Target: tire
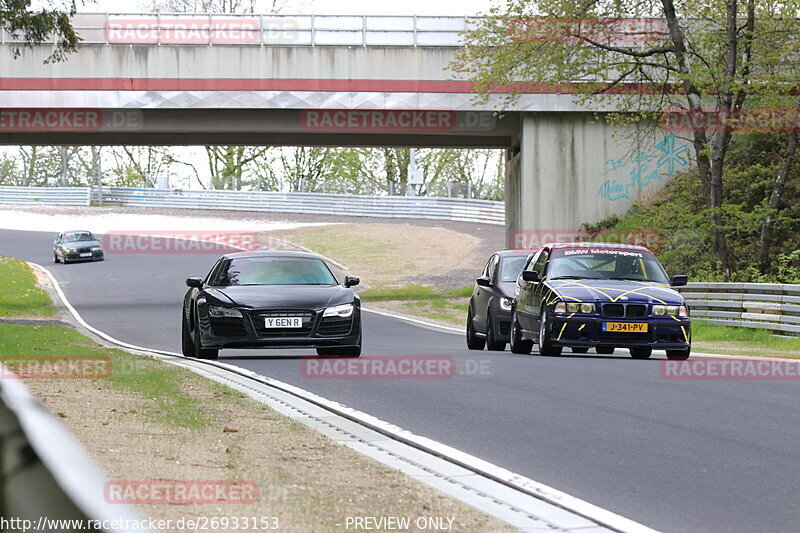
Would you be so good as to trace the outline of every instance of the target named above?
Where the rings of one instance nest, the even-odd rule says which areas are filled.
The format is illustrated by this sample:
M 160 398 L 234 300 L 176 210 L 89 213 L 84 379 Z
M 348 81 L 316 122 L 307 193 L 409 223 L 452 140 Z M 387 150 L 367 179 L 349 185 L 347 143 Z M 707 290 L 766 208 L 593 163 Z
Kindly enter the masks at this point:
M 630 354 L 632 358 L 637 359 L 645 359 L 649 358 L 652 354 L 652 348 L 648 347 L 637 347 L 633 348 L 630 348 Z
M 597 346 L 595 349 L 598 354 L 613 354 L 614 352 L 614 347 L 612 346 Z
M 487 319 L 486 342 L 486 346 L 487 350 L 494 351 L 504 351 L 506 346 L 506 342 L 497 340 L 495 338 L 493 321 L 492 317 L 491 312 L 487 310 Z
M 533 346 L 533 341 L 522 339 L 520 328 L 516 318 L 516 312 L 512 311 L 510 334 L 510 348 L 513 353 L 518 354 L 530 354 Z
M 549 318 L 545 304 L 543 305 L 540 313 L 539 342 L 539 351 L 540 355 L 549 356 L 557 356 L 562 354 L 562 347 L 556 346 L 553 345 L 548 325 L 549 325 Z
M 201 344 L 198 324 L 197 320 L 195 320 L 195 328 L 193 337 L 194 351 L 196 357 L 200 359 L 217 359 L 219 354 L 219 349 L 204 349 Z
M 666 355 L 669 360 L 687 360 L 690 356 L 691 351 L 691 347 L 680 350 L 666 350 Z
M 53 256 L 53 262 L 57 264 L 59 261 L 57 254 L 54 251 Z
M 186 357 L 195 357 L 195 351 L 194 342 L 185 317 L 182 317 L 181 321 L 182 325 L 181 329 L 182 331 L 182 354 Z
M 583 354 L 584 353 L 588 353 L 589 348 L 587 347 L 572 347 L 571 349 L 572 353 L 579 353 Z
M 471 350 L 483 350 L 486 340 L 477 336 L 474 330 L 473 319 L 473 315 L 471 309 L 468 312 L 466 331 L 466 339 L 467 347 Z

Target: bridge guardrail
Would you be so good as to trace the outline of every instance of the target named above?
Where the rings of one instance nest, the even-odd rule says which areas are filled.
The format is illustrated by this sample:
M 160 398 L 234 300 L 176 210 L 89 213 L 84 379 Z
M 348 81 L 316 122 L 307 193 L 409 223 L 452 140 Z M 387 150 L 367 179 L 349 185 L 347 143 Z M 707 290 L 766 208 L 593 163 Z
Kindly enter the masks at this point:
M 769 283 L 733 283 L 711 282 L 693 282 L 680 289 L 690 308 L 692 317 L 716 324 L 768 330 L 785 334 L 800 335 L 800 285 Z
M 2 477 L 0 501 L 0 515 L 6 520 L 19 519 L 7 530 L 70 531 L 87 530 L 120 533 L 149 533 L 148 529 L 139 527 L 146 520 L 125 504 L 111 504 L 104 499 L 105 477 L 70 433 L 32 395 L 20 380 L 10 376 L 7 368 L 0 365 L 0 428 L 3 436 L 0 440 L 0 473 Z M 90 520 L 101 528 L 86 527 Z M 22 527 L 26 520 L 30 527 Z
M 47 204 L 77 206 L 89 206 L 91 201 L 91 187 L 24 187 L 0 186 L 0 204 Z
M 73 26 L 86 44 L 146 44 L 167 45 L 172 44 L 193 45 L 310 46 L 396 46 L 457 47 L 461 45 L 460 33 L 469 27 L 473 18 L 453 16 L 411 16 L 242 14 L 132 13 L 79 13 L 72 18 Z M 0 34 L 0 43 L 23 43 L 23 38 L 2 30 Z

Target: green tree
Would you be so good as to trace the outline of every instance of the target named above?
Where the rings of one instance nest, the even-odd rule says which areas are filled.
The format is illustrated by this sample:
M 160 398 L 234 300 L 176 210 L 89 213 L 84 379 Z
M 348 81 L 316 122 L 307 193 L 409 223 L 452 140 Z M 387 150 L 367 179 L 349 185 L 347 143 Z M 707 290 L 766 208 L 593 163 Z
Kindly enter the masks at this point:
M 76 8 L 75 1 L 60 4 L 55 1 L 55 7 L 49 9 L 43 8 L 33 9 L 31 0 L 0 0 L 0 27 L 20 39 L 23 47 L 28 47 L 46 42 L 52 38 L 53 42 L 53 51 L 45 62 L 60 61 L 65 59 L 66 55 L 75 51 L 80 39 L 70 23 L 70 17 L 75 14 Z M 19 46 L 15 50 L 15 57 L 22 53 Z
M 571 0 L 508 0 L 503 8 L 494 8 L 465 35 L 466 45 L 458 54 L 452 68 L 474 79 L 481 99 L 485 101 L 500 88 L 507 92 L 506 103 L 510 103 L 534 84 L 543 83 L 570 90 L 582 102 L 615 102 L 625 113 L 625 119 L 655 118 L 662 109 L 669 108 L 690 112 L 692 117 L 724 117 L 718 121 L 691 121 L 690 135 L 710 225 L 710 237 L 718 264 L 729 275 L 737 268 L 726 237 L 727 225 L 723 208 L 725 162 L 736 123 L 726 120 L 752 104 L 752 97 L 769 85 L 777 88 L 793 69 L 783 70 L 775 66 L 790 63 L 786 58 L 796 57 L 798 4 L 794 1 L 723 0 L 625 0 L 586 2 Z

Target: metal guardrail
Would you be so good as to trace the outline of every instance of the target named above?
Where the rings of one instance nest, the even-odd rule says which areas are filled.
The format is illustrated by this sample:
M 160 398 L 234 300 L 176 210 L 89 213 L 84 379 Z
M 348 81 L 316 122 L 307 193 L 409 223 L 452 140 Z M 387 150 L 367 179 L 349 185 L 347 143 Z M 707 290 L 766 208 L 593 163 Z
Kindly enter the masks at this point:
M 102 187 L 102 203 L 116 205 L 195 209 L 255 211 L 392 218 L 416 218 L 487 223 L 500 225 L 506 223 L 504 202 L 434 197 L 375 196 L 362 196 L 338 194 L 308 193 L 287 193 L 252 191 L 195 190 L 173 190 L 141 188 Z M 99 202 L 101 198 L 99 190 L 93 187 L 93 200 Z
M 139 527 L 145 520 L 125 504 L 111 504 L 104 499 L 105 478 L 75 439 L 31 394 L 21 381 L 9 376 L 8 370 L 0 365 L 0 435 L 0 473 L 1 479 L 0 514 L 7 522 L 17 518 L 4 531 L 74 531 L 85 530 L 121 533 L 126 532 L 149 533 L 148 529 Z M 87 526 L 89 520 L 101 527 L 93 528 Z M 73 521 L 82 521 L 82 526 Z
M 680 289 L 691 309 L 691 316 L 715 324 L 750 328 L 765 329 L 786 334 L 800 335 L 800 285 L 760 283 L 729 283 L 693 282 Z
M 470 26 L 470 18 L 451 16 L 409 16 L 240 14 L 132 13 L 79 13 L 72 18 L 73 25 L 85 44 L 214 45 L 289 46 L 402 46 L 457 47 L 461 45 L 460 33 Z M 0 30 L 0 43 L 23 43 L 23 38 Z
M 0 186 L 0 204 L 47 204 L 77 206 L 89 206 L 91 201 L 91 187 L 22 187 Z

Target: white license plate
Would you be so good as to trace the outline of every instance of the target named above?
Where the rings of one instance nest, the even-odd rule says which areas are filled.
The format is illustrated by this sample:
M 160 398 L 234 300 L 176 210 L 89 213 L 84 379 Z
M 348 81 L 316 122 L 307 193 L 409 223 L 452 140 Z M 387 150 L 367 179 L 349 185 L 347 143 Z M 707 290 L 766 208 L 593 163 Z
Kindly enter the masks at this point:
M 265 317 L 265 328 L 271 329 L 272 328 L 302 328 L 302 317 Z
M 91 257 L 92 255 L 92 253 L 88 252 L 90 253 L 80 253 L 79 256 L 82 257 Z

